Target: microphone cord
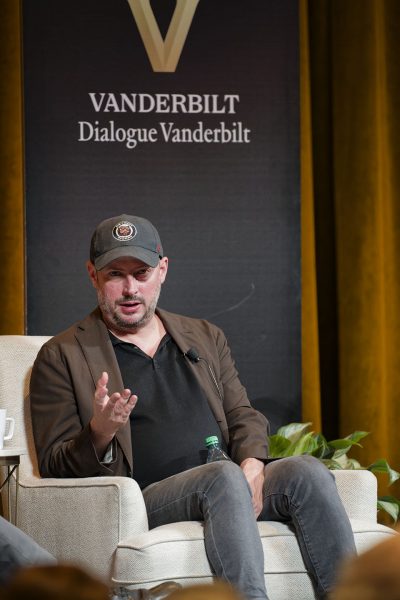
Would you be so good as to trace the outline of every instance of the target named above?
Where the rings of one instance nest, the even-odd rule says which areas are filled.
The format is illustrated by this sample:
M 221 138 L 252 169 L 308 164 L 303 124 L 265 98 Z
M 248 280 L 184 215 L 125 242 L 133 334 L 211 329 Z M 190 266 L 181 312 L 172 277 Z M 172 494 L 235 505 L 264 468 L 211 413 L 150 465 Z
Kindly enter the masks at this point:
M 206 365 L 212 381 L 216 389 L 221 401 L 223 401 L 223 396 L 219 386 L 214 372 L 211 366 L 207 360 L 203 357 L 199 356 L 197 350 L 192 346 L 188 351 L 184 353 L 184 356 L 188 358 L 192 363 L 197 363 L 203 361 Z

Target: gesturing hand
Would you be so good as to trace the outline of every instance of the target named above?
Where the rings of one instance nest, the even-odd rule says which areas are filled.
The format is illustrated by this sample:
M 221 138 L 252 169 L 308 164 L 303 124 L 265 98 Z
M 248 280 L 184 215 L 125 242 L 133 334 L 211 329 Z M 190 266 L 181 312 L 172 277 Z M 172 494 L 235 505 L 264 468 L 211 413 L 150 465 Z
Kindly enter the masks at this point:
M 103 372 L 96 385 L 93 404 L 93 416 L 90 423 L 92 438 L 93 442 L 98 453 L 104 452 L 117 431 L 128 421 L 130 414 L 138 399 L 136 395 L 131 395 L 130 389 L 124 389 L 121 393 L 115 392 L 109 397 L 107 385 L 109 377 L 107 372 Z

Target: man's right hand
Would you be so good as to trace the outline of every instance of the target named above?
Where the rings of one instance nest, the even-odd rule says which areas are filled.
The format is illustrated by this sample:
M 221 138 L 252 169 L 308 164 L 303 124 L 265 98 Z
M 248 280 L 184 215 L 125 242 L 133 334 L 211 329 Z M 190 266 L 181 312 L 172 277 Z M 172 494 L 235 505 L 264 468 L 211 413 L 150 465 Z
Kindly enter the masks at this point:
M 130 389 L 124 389 L 121 393 L 115 392 L 109 397 L 107 385 L 109 377 L 107 372 L 103 372 L 96 385 L 93 404 L 93 416 L 90 422 L 92 440 L 98 456 L 102 456 L 112 440 L 115 434 L 129 419 L 130 414 L 136 404 L 138 398 L 136 395 L 132 395 Z

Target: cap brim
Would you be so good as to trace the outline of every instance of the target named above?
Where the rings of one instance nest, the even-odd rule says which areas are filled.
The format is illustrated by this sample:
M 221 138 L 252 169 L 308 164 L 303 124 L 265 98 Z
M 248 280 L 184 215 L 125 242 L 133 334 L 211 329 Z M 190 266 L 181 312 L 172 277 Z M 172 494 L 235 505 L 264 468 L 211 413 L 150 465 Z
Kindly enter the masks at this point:
M 118 258 L 125 257 L 133 257 L 152 267 L 156 267 L 158 265 L 160 258 L 159 254 L 138 246 L 120 246 L 109 251 L 94 260 L 94 264 L 97 270 L 100 270 L 112 261 Z

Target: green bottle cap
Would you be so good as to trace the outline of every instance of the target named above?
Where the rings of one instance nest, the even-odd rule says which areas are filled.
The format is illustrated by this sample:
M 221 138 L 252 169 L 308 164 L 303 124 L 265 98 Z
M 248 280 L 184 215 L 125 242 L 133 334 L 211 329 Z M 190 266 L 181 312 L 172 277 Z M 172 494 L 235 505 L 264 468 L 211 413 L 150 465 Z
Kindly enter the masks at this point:
M 213 435 L 214 436 L 209 436 L 205 438 L 205 444 L 207 447 L 214 444 L 219 444 L 219 440 L 218 437 Z

